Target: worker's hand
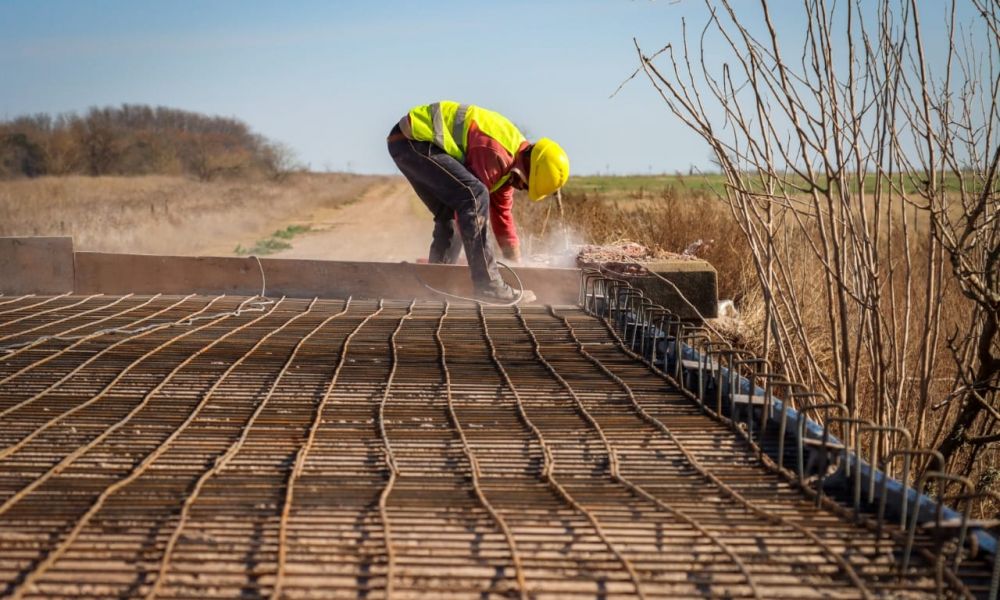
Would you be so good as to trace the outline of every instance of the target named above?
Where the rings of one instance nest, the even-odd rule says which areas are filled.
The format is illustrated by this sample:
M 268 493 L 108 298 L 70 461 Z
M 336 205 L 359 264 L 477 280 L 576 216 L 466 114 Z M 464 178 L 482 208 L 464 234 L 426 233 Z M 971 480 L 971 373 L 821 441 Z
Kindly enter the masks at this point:
M 502 246 L 501 250 L 505 259 L 510 262 L 519 263 L 521 260 L 521 254 L 519 246 Z

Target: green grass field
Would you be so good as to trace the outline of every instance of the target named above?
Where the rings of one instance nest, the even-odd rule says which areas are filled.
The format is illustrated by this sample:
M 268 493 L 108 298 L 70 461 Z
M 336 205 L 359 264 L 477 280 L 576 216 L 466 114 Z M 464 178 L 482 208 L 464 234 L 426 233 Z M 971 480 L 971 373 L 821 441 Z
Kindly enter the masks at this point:
M 716 173 L 685 174 L 676 173 L 672 174 L 640 175 L 591 175 L 571 176 L 565 188 L 566 193 L 605 194 L 614 197 L 633 197 L 645 195 L 657 195 L 668 190 L 677 193 L 687 192 L 720 193 L 724 190 L 727 181 L 724 175 Z M 895 180 L 898 186 L 908 194 L 914 194 L 922 185 L 926 178 L 923 174 L 915 174 L 911 176 L 897 176 Z M 943 178 L 943 186 L 946 192 L 960 192 L 962 183 L 957 175 L 949 172 Z M 874 174 L 867 174 L 865 180 L 865 193 L 870 194 L 875 192 L 878 177 Z M 966 189 L 973 192 L 977 191 L 979 182 L 969 175 L 965 180 Z M 797 177 L 793 177 L 789 180 L 802 188 L 806 187 L 803 181 Z M 751 183 L 756 183 L 755 179 L 750 179 Z
M 717 174 L 695 174 L 691 175 L 673 174 L 661 174 L 657 175 L 592 175 L 574 176 L 570 178 L 565 188 L 566 193 L 630 194 L 647 193 L 654 194 L 667 190 L 708 191 L 721 188 L 725 181 L 724 176 Z

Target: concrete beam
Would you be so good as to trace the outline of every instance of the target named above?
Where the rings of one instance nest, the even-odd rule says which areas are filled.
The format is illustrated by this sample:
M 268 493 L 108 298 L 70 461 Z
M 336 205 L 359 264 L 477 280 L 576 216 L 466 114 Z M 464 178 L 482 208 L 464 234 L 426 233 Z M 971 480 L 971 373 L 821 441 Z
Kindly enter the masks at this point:
M 718 296 L 717 273 L 710 263 L 702 260 L 664 260 L 643 265 L 650 271 L 668 280 L 670 284 L 653 275 L 627 276 L 620 277 L 643 291 L 648 298 L 686 320 L 699 320 L 703 318 L 714 318 L 718 316 Z
M 447 293 L 471 297 L 472 289 L 467 267 L 462 266 L 401 263 L 353 262 L 289 259 L 261 259 L 233 257 L 185 257 L 78 252 L 75 293 L 136 294 L 183 294 L 187 293 L 255 295 L 265 288 L 267 296 L 359 298 L 442 299 L 439 295 L 427 289 L 424 283 Z M 580 271 L 576 269 L 515 268 L 524 287 L 535 292 L 539 302 L 550 304 L 576 304 L 578 297 Z M 504 273 L 506 279 L 514 285 L 513 277 Z
M 245 295 L 259 294 L 263 288 L 268 296 L 343 298 L 349 296 L 359 298 L 442 299 L 424 284 L 450 294 L 469 297 L 473 294 L 468 270 L 465 266 L 263 258 L 243 257 L 194 257 L 82 252 L 74 252 L 71 237 L 57 238 L 0 238 L 0 292 L 7 294 L 52 294 L 70 291 L 80 294 L 102 293 L 107 294 L 187 294 L 191 293 Z M 672 282 L 681 291 L 651 275 L 627 278 L 632 284 L 641 289 L 653 300 L 686 319 L 717 316 L 717 272 L 705 261 L 675 261 L 652 263 L 649 268 Z M 516 271 L 524 288 L 534 291 L 539 302 L 546 304 L 577 304 L 581 271 L 577 269 L 517 267 Z M 500 270 L 509 284 L 517 284 L 510 273 Z M 681 294 L 693 305 L 694 310 L 681 298 Z
M 37 294 L 58 294 L 74 291 L 74 257 L 72 237 L 8 237 L 0 239 L 0 293 L 8 295 Z

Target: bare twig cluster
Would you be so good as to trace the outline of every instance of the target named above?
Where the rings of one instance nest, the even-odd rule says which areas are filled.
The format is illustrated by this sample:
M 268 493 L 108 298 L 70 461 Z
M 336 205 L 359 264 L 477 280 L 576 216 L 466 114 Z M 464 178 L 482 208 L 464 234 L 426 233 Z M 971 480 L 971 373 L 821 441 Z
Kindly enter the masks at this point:
M 764 351 L 796 381 L 807 382 L 849 406 L 853 416 L 914 430 L 914 443 L 937 447 L 958 473 L 975 473 L 984 449 L 1000 442 L 997 388 L 1000 375 L 1000 210 L 1000 116 L 997 105 L 1000 79 L 1000 3 L 988 0 L 940 5 L 946 39 L 929 40 L 916 0 L 846 1 L 802 0 L 803 29 L 778 31 L 769 1 L 734 6 L 730 0 L 706 0 L 708 21 L 696 36 L 685 29 L 684 39 L 650 55 L 635 43 L 643 71 L 671 111 L 708 142 L 727 181 L 720 191 L 748 244 L 765 303 Z

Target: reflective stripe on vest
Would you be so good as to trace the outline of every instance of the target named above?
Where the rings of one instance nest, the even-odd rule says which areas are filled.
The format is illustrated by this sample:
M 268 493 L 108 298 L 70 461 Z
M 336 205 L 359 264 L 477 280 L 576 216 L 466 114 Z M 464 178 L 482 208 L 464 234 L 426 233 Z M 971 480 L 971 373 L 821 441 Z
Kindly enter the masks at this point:
M 430 105 L 430 110 L 432 119 L 434 138 L 434 143 L 440 147 L 445 148 L 444 120 L 442 115 L 440 103 L 435 103 Z
M 430 142 L 461 162 L 465 161 L 465 115 L 468 109 L 466 105 L 460 105 L 456 102 L 442 101 L 431 104 L 414 107 L 409 113 L 412 138 L 418 141 Z
M 469 106 L 468 104 L 459 104 L 455 112 L 450 130 L 452 138 L 464 156 L 466 143 L 464 123 Z M 429 106 L 432 117 L 434 136 L 434 144 L 442 148 L 447 148 L 445 136 L 446 127 L 441 102 L 437 102 Z
M 489 190 L 491 194 L 496 191 L 500 188 L 507 183 L 510 178 L 510 173 L 507 173 L 498 180 L 490 190 Z
M 413 139 L 433 143 L 454 158 L 464 163 L 468 131 L 471 123 L 475 123 L 480 131 L 494 139 L 513 156 L 525 141 L 524 136 L 510 121 L 498 113 L 477 106 L 449 101 L 442 101 L 415 107 L 409 111 L 411 131 Z M 506 182 L 505 176 L 501 181 Z
M 452 137 L 457 143 L 464 154 L 466 147 L 467 141 L 465 133 L 465 121 L 469 106 L 468 104 L 460 104 L 456 111 L 452 126 Z
M 446 129 L 444 116 L 441 101 L 428 106 L 432 117 L 433 135 L 434 135 L 433 142 L 443 149 L 447 149 L 447 144 L 445 135 Z M 457 108 L 454 116 L 452 120 L 451 133 L 452 139 L 464 156 L 465 143 L 464 134 L 464 126 L 465 116 L 468 110 L 468 104 L 460 104 Z

